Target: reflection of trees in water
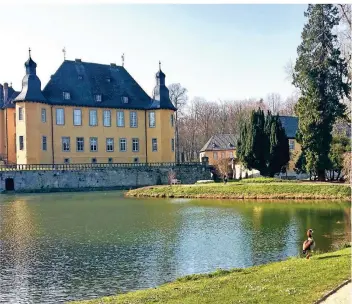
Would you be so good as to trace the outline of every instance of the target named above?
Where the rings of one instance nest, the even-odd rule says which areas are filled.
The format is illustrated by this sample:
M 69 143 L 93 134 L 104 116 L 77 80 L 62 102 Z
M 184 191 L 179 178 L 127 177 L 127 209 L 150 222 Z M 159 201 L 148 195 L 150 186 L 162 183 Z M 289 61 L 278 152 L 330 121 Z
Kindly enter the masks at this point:
M 343 242 L 347 234 L 345 229 L 341 223 L 345 221 L 344 209 L 336 203 L 329 206 L 323 206 L 323 208 L 314 205 L 303 208 L 297 209 L 296 214 L 298 220 L 300 221 L 299 230 L 302 243 L 306 236 L 306 231 L 311 227 L 314 231 L 313 236 L 316 242 L 316 250 L 323 251 L 329 251 L 333 246 Z
M 346 237 L 347 242 L 351 242 L 351 209 L 349 206 L 348 208 L 344 208 L 344 229 Z
M 270 261 L 279 260 L 286 256 L 285 248 L 290 240 L 290 236 L 288 234 L 291 218 L 290 212 L 286 209 L 274 208 L 268 205 L 253 205 L 243 210 L 243 214 L 246 219 L 245 224 L 245 228 L 248 233 L 248 239 L 249 253 L 253 264 L 261 264 Z
M 248 232 L 247 236 L 248 253 L 251 257 L 252 263 L 255 264 L 263 263 L 263 261 L 276 260 L 290 256 L 300 254 L 302 243 L 305 239 L 307 229 L 311 228 L 315 231 L 314 235 L 317 245 L 317 250 L 323 251 L 327 251 L 336 243 L 345 240 L 346 236 L 350 239 L 350 231 L 351 211 L 349 207 L 344 209 L 338 204 L 325 205 L 314 204 L 308 205 L 307 203 L 299 204 L 287 204 L 285 205 L 276 203 L 263 205 L 254 203 L 244 207 L 239 208 L 244 219 L 244 229 Z
M 2 253 L 0 271 L 13 270 L 14 281 L 7 285 L 0 280 L 1 292 L 15 299 L 14 286 L 21 292 L 20 299 L 28 298 L 28 302 L 42 303 L 51 298 L 58 302 L 75 299 L 68 296 L 73 294 L 76 299 L 91 296 L 113 294 L 117 292 L 149 287 L 163 283 L 170 266 L 170 256 L 174 256 L 172 249 L 177 229 L 172 204 L 145 202 L 134 203 L 131 199 L 130 205 L 119 208 L 115 204 L 125 204 L 112 195 L 102 199 L 97 193 L 75 195 L 67 194 L 40 196 L 41 203 L 30 204 L 20 201 L 8 205 L 2 215 L 0 235 Z M 7 280 L 9 277 L 1 276 Z

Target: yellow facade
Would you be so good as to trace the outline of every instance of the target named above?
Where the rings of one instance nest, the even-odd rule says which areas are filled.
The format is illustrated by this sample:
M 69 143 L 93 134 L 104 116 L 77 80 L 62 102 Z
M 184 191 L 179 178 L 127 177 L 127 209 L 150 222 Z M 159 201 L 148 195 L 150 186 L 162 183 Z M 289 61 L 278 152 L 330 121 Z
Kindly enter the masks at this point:
M 59 106 L 53 106 L 41 103 L 29 102 L 16 102 L 17 164 L 43 164 L 84 163 L 132 163 L 175 162 L 175 153 L 172 144 L 174 137 L 175 130 L 172 117 L 174 110 L 136 110 Z M 91 109 L 97 112 L 97 125 L 91 127 L 89 117 Z M 57 124 L 57 109 L 64 109 L 64 121 L 62 125 Z M 124 127 L 117 126 L 117 112 L 124 112 Z M 130 118 L 130 112 L 137 112 L 137 127 L 131 127 Z M 81 125 L 74 125 L 74 110 L 80 110 Z M 104 126 L 104 111 L 110 111 L 110 126 Z M 155 112 L 155 126 L 149 127 L 149 112 Z M 91 151 L 90 138 L 97 139 L 97 146 L 96 151 Z M 113 151 L 107 151 L 107 139 L 113 139 Z M 77 138 L 83 138 L 83 151 L 78 150 Z M 126 140 L 126 151 L 120 149 L 120 140 Z M 64 150 L 63 141 L 69 138 L 69 147 Z M 152 139 L 156 139 L 156 151 L 153 150 Z M 43 148 L 43 135 L 46 140 L 46 144 Z M 23 136 L 23 146 L 20 145 L 21 136 Z M 133 145 L 133 140 L 138 140 L 138 144 Z M 23 116 L 21 121 L 19 115 L 20 110 Z M 46 114 L 43 120 L 43 110 Z
M 294 171 L 295 165 L 301 153 L 301 145 L 294 139 L 289 139 L 290 153 L 290 160 L 288 166 L 288 171 L 290 172 Z
M 210 165 L 215 165 L 218 160 L 225 158 L 229 158 L 236 157 L 236 149 L 230 149 L 228 150 L 217 150 L 211 151 L 211 150 L 200 152 L 200 160 L 201 162 L 203 157 L 208 157 L 208 161 Z M 288 172 L 293 172 L 295 167 L 295 164 L 298 158 L 301 153 L 301 145 L 294 139 L 289 139 L 290 153 L 290 160 L 288 164 Z
M 5 122 L 5 110 L 1 109 L 0 112 L 0 131 L 1 129 L 0 138 L 0 154 L 1 160 L 3 160 L 7 158 L 6 145 L 6 141 L 5 136 L 6 132 L 5 131 L 6 127 Z
M 210 165 L 215 165 L 218 160 L 226 158 L 231 158 L 236 157 L 236 150 L 234 149 L 231 149 L 227 150 L 222 150 L 206 151 L 200 152 L 200 160 L 201 162 L 203 157 L 208 157 L 209 166 Z
M 1 130 L 0 139 L 0 153 L 2 160 L 6 160 L 7 163 L 14 164 L 16 163 L 16 136 L 15 113 L 15 108 L 6 108 L 1 110 L 0 111 L 0 126 Z

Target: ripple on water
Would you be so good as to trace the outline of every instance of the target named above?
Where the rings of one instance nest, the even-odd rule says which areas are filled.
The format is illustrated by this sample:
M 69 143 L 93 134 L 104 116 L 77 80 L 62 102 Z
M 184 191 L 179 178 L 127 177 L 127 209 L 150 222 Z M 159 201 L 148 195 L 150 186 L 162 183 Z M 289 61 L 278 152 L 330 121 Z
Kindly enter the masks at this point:
M 148 200 L 126 199 L 116 192 L 98 193 L 56 194 L 21 196 L 19 200 L 0 202 L 0 287 L 0 303 L 59 303 L 72 300 L 93 298 L 156 286 L 188 274 L 210 272 L 220 268 L 244 267 L 282 259 L 299 254 L 308 222 L 318 233 L 315 237 L 320 250 L 326 250 L 349 233 L 350 208 L 339 204 L 321 206 L 317 205 L 285 204 L 231 203 L 221 204 L 217 201 L 196 201 L 188 199 L 166 199 Z

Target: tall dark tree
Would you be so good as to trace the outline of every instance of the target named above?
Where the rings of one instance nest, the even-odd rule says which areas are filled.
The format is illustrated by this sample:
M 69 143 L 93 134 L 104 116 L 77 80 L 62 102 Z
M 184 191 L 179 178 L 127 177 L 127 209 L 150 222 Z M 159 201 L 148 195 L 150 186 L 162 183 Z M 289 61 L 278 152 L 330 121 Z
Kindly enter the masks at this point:
M 240 132 L 240 138 L 238 142 L 237 154 L 239 159 L 246 168 L 259 170 L 262 176 L 273 176 L 281 171 L 287 164 L 289 160 L 289 147 L 287 138 L 278 116 L 272 116 L 269 111 L 265 117 L 263 110 L 259 109 L 257 111 L 253 111 L 249 121 L 241 125 Z
M 336 119 L 343 116 L 346 106 L 339 101 L 345 96 L 349 96 L 350 91 L 349 82 L 347 76 L 348 73 L 346 61 L 342 56 L 338 47 L 337 38 L 333 33 L 333 29 L 339 22 L 338 10 L 334 5 L 326 4 L 317 4 L 315 5 L 309 5 L 305 15 L 308 19 L 308 23 L 304 27 L 302 34 L 302 44 L 297 48 L 298 56 L 294 69 L 293 80 L 293 84 L 300 89 L 301 96 L 295 107 L 295 111 L 299 118 L 299 137 L 305 156 L 307 170 L 315 172 L 320 180 L 325 180 L 325 172 L 330 166 L 329 154 L 332 137 L 331 132 Z

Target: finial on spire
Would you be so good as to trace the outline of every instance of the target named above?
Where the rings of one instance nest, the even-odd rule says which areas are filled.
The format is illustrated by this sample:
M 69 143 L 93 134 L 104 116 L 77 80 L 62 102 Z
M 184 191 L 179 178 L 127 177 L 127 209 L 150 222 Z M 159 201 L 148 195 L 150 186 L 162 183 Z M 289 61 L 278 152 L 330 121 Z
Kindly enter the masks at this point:
M 161 61 L 159 59 L 159 70 L 161 70 Z
M 124 52 L 121 57 L 122 61 L 122 65 L 124 68 L 124 63 L 125 57 Z
M 66 58 L 66 50 L 65 46 L 62 50 L 64 57 L 64 61 Z
M 31 48 L 29 46 L 29 56 L 31 59 Z

